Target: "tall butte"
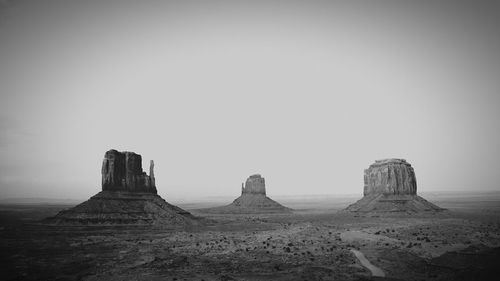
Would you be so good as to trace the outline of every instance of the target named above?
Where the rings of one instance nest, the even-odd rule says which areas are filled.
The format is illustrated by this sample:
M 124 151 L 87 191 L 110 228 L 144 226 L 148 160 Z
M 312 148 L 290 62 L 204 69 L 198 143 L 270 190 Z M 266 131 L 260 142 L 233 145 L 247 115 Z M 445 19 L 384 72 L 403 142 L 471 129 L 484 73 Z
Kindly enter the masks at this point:
M 196 218 L 188 212 L 167 202 L 157 194 L 154 173 L 154 161 L 150 161 L 150 174 L 148 175 L 142 170 L 142 156 L 133 152 L 119 152 L 115 150 L 110 150 L 105 153 L 101 171 L 102 177 L 102 191 L 92 197 L 88 200 L 70 209 L 62 211 L 55 216 L 48 219 L 48 222 L 67 224 L 149 224 L 185 225 L 196 223 Z
M 102 191 L 123 191 L 134 192 L 157 193 L 154 175 L 154 163 L 151 159 L 150 166 L 150 173 L 149 177 L 142 169 L 142 159 L 141 155 L 131 152 L 119 152 L 115 150 L 110 150 L 105 153 L 101 172 L 102 176 Z
M 377 160 L 364 171 L 364 185 L 363 198 L 346 208 L 347 211 L 363 213 L 381 213 L 400 212 L 407 213 L 432 212 L 444 210 L 417 195 L 417 183 L 413 167 L 403 159 L 385 159 L 383 160 Z
M 231 204 L 224 206 L 206 209 L 204 209 L 205 212 L 214 213 L 233 213 L 237 214 L 242 213 L 286 213 L 291 212 L 291 209 L 286 207 L 271 199 L 266 195 L 265 180 L 261 175 L 257 174 L 249 176 L 244 185 L 242 182 L 241 192 L 241 196 L 235 199 Z

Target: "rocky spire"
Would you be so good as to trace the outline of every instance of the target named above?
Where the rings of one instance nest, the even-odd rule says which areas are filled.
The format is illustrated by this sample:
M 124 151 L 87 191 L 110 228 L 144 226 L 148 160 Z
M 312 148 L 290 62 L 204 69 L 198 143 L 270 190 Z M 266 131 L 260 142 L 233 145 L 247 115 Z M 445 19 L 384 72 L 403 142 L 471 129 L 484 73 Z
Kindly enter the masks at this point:
M 154 171 L 154 161 L 152 160 L 150 160 L 150 174 L 149 174 L 151 185 L 152 187 L 156 188 L 155 182 Z

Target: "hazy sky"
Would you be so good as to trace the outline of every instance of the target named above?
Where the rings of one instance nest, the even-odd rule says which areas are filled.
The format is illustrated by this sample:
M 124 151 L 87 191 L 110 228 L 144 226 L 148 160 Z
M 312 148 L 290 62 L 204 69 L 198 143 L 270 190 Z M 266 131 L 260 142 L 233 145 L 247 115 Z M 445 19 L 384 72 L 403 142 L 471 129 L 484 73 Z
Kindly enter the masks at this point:
M 456 190 L 499 190 L 500 148 L 500 6 L 492 2 L 470 1 L 338 1 L 178 1 L 0 1 L 0 198 L 27 197 L 86 198 L 100 191 L 100 171 L 104 152 L 112 148 L 136 152 L 142 155 L 144 168 L 154 158 L 156 180 L 160 195 L 166 198 L 198 198 L 209 195 L 239 196 L 241 184 L 250 174 L 259 173 L 265 177 L 268 195 L 363 193 L 363 172 L 376 158 L 406 158 L 415 168 L 419 191 Z

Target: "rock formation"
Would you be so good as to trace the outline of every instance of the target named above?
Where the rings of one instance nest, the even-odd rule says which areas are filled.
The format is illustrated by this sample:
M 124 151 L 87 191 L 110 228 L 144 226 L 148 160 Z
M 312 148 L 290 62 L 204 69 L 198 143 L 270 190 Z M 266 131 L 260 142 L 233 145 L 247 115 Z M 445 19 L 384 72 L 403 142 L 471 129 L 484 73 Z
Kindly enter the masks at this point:
M 149 177 L 142 169 L 142 156 L 132 152 L 119 152 L 115 150 L 110 150 L 105 153 L 102 168 L 102 191 L 119 191 L 142 192 L 157 193 L 153 170 L 154 164 L 152 159 L 150 163 L 150 173 Z
M 364 189 L 363 193 L 364 197 L 355 203 L 347 207 L 346 211 L 365 213 L 378 213 L 397 212 L 412 213 L 428 211 L 437 211 L 444 210 L 440 208 L 417 195 L 417 184 L 414 169 L 405 159 L 386 159 L 377 161 L 364 171 Z
M 364 195 L 375 194 L 397 195 L 401 194 L 416 195 L 416 180 L 414 171 L 410 164 L 403 159 L 386 159 L 384 160 L 378 160 L 367 169 L 364 172 Z
M 203 212 L 214 213 L 284 213 L 291 212 L 291 209 L 287 208 L 266 196 L 265 183 L 265 179 L 258 174 L 256 174 L 249 177 L 244 184 L 242 182 L 241 196 L 234 200 L 230 205 L 206 209 L 203 209 Z
M 173 226 L 197 224 L 197 219 L 188 212 L 167 202 L 157 194 L 154 173 L 154 162 L 150 161 L 150 172 L 149 177 L 142 169 L 142 156 L 132 152 L 119 152 L 115 150 L 110 150 L 105 153 L 102 168 L 102 191 L 92 197 L 88 200 L 70 209 L 62 211 L 54 217 L 47 219 L 48 223 L 67 224 L 156 224 L 170 227 Z
M 245 185 L 242 184 L 242 195 L 247 194 L 261 194 L 265 196 L 266 195 L 265 186 L 265 179 L 260 176 L 262 175 L 256 174 L 255 175 L 251 175 L 246 181 Z

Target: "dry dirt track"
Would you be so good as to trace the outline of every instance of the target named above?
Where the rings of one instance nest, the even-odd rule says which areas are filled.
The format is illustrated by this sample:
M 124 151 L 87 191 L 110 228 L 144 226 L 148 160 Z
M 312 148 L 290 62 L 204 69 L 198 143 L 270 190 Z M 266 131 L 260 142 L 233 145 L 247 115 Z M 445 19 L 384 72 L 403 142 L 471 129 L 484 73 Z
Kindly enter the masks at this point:
M 361 217 L 334 211 L 315 211 L 299 211 L 289 215 L 237 215 L 209 216 L 205 226 L 185 229 L 139 227 L 134 226 L 60 227 L 15 223 L 4 220 L 0 232 L 0 247 L 3 265 L 1 275 L 4 280 L 364 280 L 372 278 L 371 273 L 353 254 L 352 249 L 362 252 L 370 263 L 384 271 L 387 280 L 449 280 L 467 276 L 464 272 L 477 274 L 497 269 L 487 263 L 498 261 L 498 248 L 500 244 L 500 216 L 495 214 L 446 212 L 439 215 L 379 217 Z

